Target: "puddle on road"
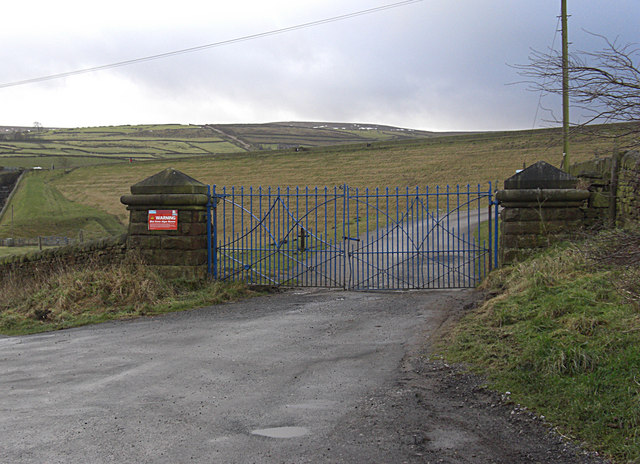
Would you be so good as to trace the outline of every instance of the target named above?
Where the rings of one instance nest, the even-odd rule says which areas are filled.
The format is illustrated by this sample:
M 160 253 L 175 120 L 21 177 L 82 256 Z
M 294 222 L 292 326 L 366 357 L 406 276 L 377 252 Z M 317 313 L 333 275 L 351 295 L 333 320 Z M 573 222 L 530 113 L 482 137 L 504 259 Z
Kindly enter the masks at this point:
M 276 428 L 257 429 L 252 431 L 251 434 L 273 438 L 294 438 L 303 436 L 308 434 L 309 430 L 305 427 L 274 427 Z

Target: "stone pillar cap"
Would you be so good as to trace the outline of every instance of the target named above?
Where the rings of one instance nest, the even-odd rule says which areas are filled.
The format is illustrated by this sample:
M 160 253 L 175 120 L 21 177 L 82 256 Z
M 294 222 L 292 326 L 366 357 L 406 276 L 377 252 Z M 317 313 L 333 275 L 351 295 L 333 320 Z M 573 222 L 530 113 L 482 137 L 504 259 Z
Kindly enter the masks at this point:
M 168 168 L 131 186 L 130 190 L 133 195 L 158 194 L 206 194 L 208 186 L 173 168 Z
M 579 179 L 543 161 L 539 161 L 504 181 L 504 189 L 573 189 L 577 186 Z

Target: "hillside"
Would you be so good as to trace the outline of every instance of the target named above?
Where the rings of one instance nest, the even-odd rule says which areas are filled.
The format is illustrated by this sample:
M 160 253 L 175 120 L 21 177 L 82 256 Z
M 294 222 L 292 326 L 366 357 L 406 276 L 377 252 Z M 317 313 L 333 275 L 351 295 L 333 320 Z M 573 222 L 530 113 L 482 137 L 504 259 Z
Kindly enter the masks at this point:
M 263 124 L 149 125 L 98 127 L 65 129 L 59 128 L 48 128 L 0 127 L 0 166 L 24 167 L 65 168 L 108 163 L 170 159 L 244 152 L 250 151 L 300 148 L 423 138 L 433 137 L 435 133 L 371 124 L 292 122 Z
M 300 153 L 293 150 L 265 151 L 123 165 L 110 165 L 80 168 L 56 179 L 55 184 L 68 199 L 95 207 L 116 216 L 125 224 L 128 219 L 127 212 L 119 201 L 120 195 L 128 193 L 131 185 L 169 166 L 180 170 L 204 183 L 231 186 L 301 186 L 333 186 L 347 184 L 353 187 L 405 187 L 468 184 L 485 184 L 490 181 L 502 181 L 524 166 L 542 160 L 558 165 L 561 159 L 562 133 L 556 129 L 539 131 L 465 135 L 387 142 L 311 148 Z M 592 159 L 595 153 L 605 153 L 611 149 L 611 141 L 586 135 L 574 140 L 573 161 Z
M 88 224 L 106 224 L 109 218 L 117 218 L 123 230 L 128 221 L 128 213 L 119 200 L 121 195 L 128 193 L 131 185 L 170 166 L 182 171 L 202 182 L 222 186 L 271 187 L 294 186 L 307 187 L 339 186 L 348 183 L 351 187 L 372 188 L 413 188 L 417 186 L 475 185 L 498 181 L 498 185 L 522 166 L 542 160 L 558 166 L 562 156 L 562 134 L 560 129 L 430 136 L 412 139 L 368 142 L 310 147 L 302 149 L 265 150 L 199 155 L 137 158 L 147 162 L 112 162 L 74 168 L 34 171 L 27 181 L 43 183 L 48 192 L 60 192 L 55 197 L 58 204 L 49 206 L 47 196 L 36 200 L 34 196 L 21 207 L 14 205 L 14 227 L 7 215 L 0 221 L 0 237 L 50 235 L 77 236 L 79 227 L 85 229 Z M 576 162 L 610 154 L 614 141 L 601 135 L 619 130 L 614 126 L 602 126 L 599 134 L 575 134 L 572 139 L 572 161 Z M 131 142 L 142 141 L 153 133 L 154 141 L 167 140 L 169 135 L 202 133 L 209 130 L 200 126 L 137 126 L 129 128 Z M 67 129 L 58 134 L 103 133 L 108 133 L 112 128 Z M 247 144 L 250 125 L 233 127 L 238 139 Z M 76 213 L 80 210 L 77 205 L 90 208 L 97 213 L 87 214 L 86 226 Z M 113 227 L 91 227 L 96 235 L 109 234 Z M 62 197 L 71 204 L 65 206 L 60 203 Z M 68 212 L 52 215 L 53 209 Z M 291 126 L 277 126 L 283 131 Z M 368 133 L 375 129 L 359 129 Z M 38 190 L 23 188 L 25 192 Z

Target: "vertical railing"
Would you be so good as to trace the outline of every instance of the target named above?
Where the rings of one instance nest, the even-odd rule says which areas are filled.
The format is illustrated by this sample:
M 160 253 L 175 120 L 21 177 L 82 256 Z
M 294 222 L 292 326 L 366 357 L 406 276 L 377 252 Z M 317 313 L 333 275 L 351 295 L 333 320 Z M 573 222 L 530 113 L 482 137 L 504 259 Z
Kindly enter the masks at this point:
M 490 189 L 450 187 L 430 189 L 351 189 L 346 185 L 340 189 L 280 188 L 223 188 L 218 192 L 215 185 L 209 191 L 210 200 L 207 211 L 207 229 L 209 256 L 207 262 L 209 274 L 220 279 L 242 280 L 254 284 L 296 286 L 319 286 L 364 289 L 392 289 L 468 287 L 476 285 L 492 267 L 497 267 L 497 207 Z M 487 237 L 482 231 L 481 224 L 488 220 Z
M 207 276 L 212 279 L 213 275 L 213 269 L 212 263 L 214 251 L 213 246 L 214 241 L 212 237 L 212 204 L 213 198 L 211 194 L 211 187 L 207 184 L 207 195 L 208 199 L 206 207 L 206 214 L 207 248 Z

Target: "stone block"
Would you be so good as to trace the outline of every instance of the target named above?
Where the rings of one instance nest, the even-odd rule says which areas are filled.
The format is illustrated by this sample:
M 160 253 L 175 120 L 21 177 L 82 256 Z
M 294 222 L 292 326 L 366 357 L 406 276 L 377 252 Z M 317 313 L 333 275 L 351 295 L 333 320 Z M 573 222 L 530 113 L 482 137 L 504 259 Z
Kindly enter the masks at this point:
M 141 194 L 123 195 L 120 199 L 121 203 L 125 204 L 128 208 L 135 209 L 200 209 L 205 208 L 208 199 L 206 195 L 200 194 L 183 194 L 158 193 L 154 194 Z
M 548 207 L 563 207 L 562 204 L 569 203 L 582 202 L 590 197 L 590 193 L 588 190 L 576 189 L 518 189 L 510 190 L 507 189 L 496 192 L 496 198 L 501 204 L 506 203 L 517 205 L 518 203 L 529 204 L 533 203 L 533 206 Z
M 207 240 L 206 236 L 178 236 L 158 237 L 162 243 L 158 248 L 169 250 L 175 249 L 180 250 L 197 250 L 206 249 L 207 245 Z
M 506 235 L 537 235 L 542 234 L 543 230 L 542 227 L 542 223 L 539 221 L 530 221 L 528 222 L 507 222 L 503 223 L 502 233 Z
M 534 221 L 567 220 L 569 221 L 582 219 L 584 213 L 578 208 L 504 208 L 500 214 L 500 219 L 507 222 L 520 221 Z
M 620 164 L 622 168 L 629 170 L 638 172 L 640 168 L 640 151 L 628 151 L 622 158 Z
M 589 200 L 589 207 L 594 208 L 608 208 L 609 205 L 610 195 L 608 192 L 592 192 L 591 196 Z
M 179 229 L 182 234 L 191 236 L 206 235 L 207 231 L 207 227 L 206 223 L 183 223 L 180 227 L 179 223 Z
M 545 235 L 575 231 L 581 228 L 583 220 L 566 221 L 558 220 L 556 221 L 538 221 L 516 222 L 507 222 L 503 223 L 503 233 L 509 235 L 527 235 L 534 234 Z
M 540 251 L 539 249 L 522 249 L 517 248 L 513 249 L 505 249 L 500 252 L 499 257 L 499 266 L 513 264 L 526 260 Z
M 534 248 L 545 247 L 549 245 L 548 239 L 536 234 L 518 235 L 504 234 L 501 235 L 499 244 L 500 248 Z
M 147 264 L 163 266 L 195 266 L 206 265 L 207 261 L 207 253 L 206 249 L 202 250 L 187 250 L 143 249 L 140 252 L 142 258 Z
M 206 209 L 204 210 L 178 210 L 178 222 L 191 223 L 206 223 Z
M 601 158 L 573 164 L 570 169 L 572 175 L 579 178 L 600 179 L 608 181 L 610 177 L 611 169 L 611 158 Z
M 575 189 L 578 183 L 577 178 L 543 161 L 539 161 L 504 181 L 504 189 Z
M 148 211 L 149 210 L 146 209 L 142 210 L 130 210 L 130 220 L 129 218 L 130 223 L 147 223 L 148 221 Z
M 144 236 L 144 235 L 155 236 L 175 236 L 186 235 L 183 230 L 184 230 L 184 225 L 178 224 L 178 230 L 148 230 L 148 223 L 129 223 L 129 236 L 139 235 Z
M 556 242 L 565 240 L 569 238 L 570 234 L 551 234 L 546 236 L 534 234 L 510 235 L 508 234 L 501 236 L 499 247 L 514 248 L 544 248 Z
M 158 236 L 146 235 L 132 235 L 129 237 L 128 244 L 129 246 L 136 249 L 160 249 L 162 246 L 162 241 L 163 237 Z
M 148 194 L 207 194 L 207 186 L 185 174 L 172 168 L 168 168 L 131 186 L 131 193 L 135 195 Z

